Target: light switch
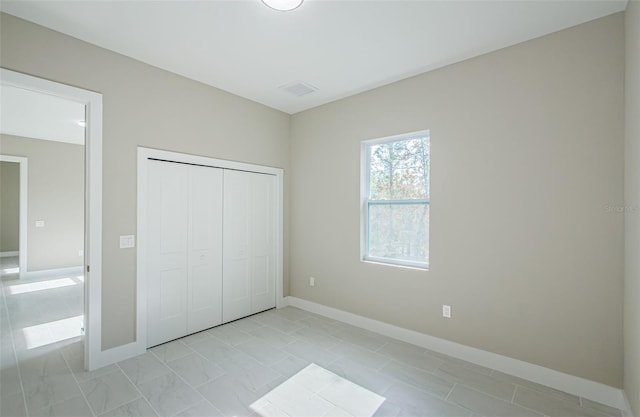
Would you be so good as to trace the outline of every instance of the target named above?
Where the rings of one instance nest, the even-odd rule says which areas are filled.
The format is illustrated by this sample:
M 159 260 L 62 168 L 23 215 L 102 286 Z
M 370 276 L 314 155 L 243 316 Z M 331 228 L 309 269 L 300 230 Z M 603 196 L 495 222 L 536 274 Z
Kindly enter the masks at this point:
M 133 235 L 122 235 L 124 236 L 120 236 L 120 248 L 131 248 L 135 247 L 135 236 Z
M 35 227 L 41 228 L 39 227 L 45 227 L 45 221 L 43 220 L 37 220 L 35 223 Z

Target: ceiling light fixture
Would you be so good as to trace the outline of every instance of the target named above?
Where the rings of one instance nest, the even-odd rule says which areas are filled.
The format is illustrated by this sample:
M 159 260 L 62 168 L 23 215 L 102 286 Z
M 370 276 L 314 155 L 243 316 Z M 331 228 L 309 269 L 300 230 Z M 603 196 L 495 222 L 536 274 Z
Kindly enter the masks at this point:
M 297 8 L 302 4 L 304 0 L 261 0 L 264 4 L 273 9 L 281 11 L 289 11 Z

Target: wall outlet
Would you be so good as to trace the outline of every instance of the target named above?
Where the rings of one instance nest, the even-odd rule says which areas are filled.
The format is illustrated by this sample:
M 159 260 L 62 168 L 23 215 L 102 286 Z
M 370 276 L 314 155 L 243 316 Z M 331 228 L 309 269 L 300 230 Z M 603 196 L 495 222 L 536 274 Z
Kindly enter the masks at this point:
M 80 257 L 84 256 L 84 249 L 83 251 L 82 249 L 78 251 L 78 256 Z
M 45 221 L 43 220 L 36 220 L 35 223 L 35 227 L 41 228 L 39 227 L 45 227 Z
M 451 306 L 449 305 L 443 305 L 442 308 L 442 314 L 444 318 L 451 318 Z
M 309 286 L 314 287 L 315 285 L 315 278 L 313 277 L 309 277 Z
M 135 236 L 133 235 L 123 235 L 125 236 L 120 236 L 120 248 L 131 248 L 135 247 Z

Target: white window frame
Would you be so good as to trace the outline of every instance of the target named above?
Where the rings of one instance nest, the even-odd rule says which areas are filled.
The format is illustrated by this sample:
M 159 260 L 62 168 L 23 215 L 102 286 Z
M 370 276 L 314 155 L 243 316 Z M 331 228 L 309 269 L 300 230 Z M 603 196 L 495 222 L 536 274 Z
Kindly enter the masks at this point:
M 410 204 L 425 204 L 430 205 L 430 199 L 390 200 L 369 200 L 370 182 L 370 152 L 371 146 L 381 144 L 418 138 L 423 137 L 430 137 L 430 130 L 423 130 L 414 132 L 375 139 L 365 140 L 361 142 L 361 236 L 361 261 L 400 267 L 405 267 L 423 270 L 429 270 L 429 259 L 425 262 L 418 262 L 388 258 L 377 257 L 369 255 L 369 206 L 377 204 L 395 205 Z

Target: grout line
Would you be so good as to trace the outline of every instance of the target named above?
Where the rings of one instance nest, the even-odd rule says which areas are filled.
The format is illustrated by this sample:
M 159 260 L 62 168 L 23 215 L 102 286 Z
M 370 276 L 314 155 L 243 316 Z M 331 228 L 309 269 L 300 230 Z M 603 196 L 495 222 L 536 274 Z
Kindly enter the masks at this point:
M 93 417 L 96 417 L 96 414 L 90 404 L 84 392 L 80 386 L 80 384 L 77 378 L 65 356 L 61 351 L 60 353 L 67 366 L 68 367 L 73 378 L 87 406 L 92 414 Z M 84 358 L 84 348 L 82 349 L 83 353 L 83 360 Z
M 444 399 L 446 400 L 444 401 L 448 401 L 448 400 L 455 388 L 458 384 L 459 383 L 455 382 L 454 383 L 452 387 L 449 391 L 447 395 Z
M 137 385 L 133 382 L 120 366 L 119 363 L 115 363 L 115 364 L 120 371 L 124 376 L 133 386 L 140 396 L 140 398 L 143 398 L 158 417 L 161 415 L 153 406 L 146 397 L 140 390 Z M 111 410 L 106 410 L 103 414 L 116 409 L 119 407 L 123 406 L 137 400 L 137 398 L 136 398 Z
M 517 406 L 531 411 L 544 416 L 545 417 L 549 417 L 543 411 L 521 404 L 515 402 L 515 397 L 517 389 L 520 388 L 525 388 L 526 390 L 526 387 L 522 387 L 517 384 L 516 385 L 516 390 L 514 390 L 513 403 L 513 404 Z
M 5 281 L 0 279 L 0 294 L 4 302 L 4 308 L 6 312 L 7 316 L 7 320 L 9 328 L 11 341 L 11 345 L 13 350 L 13 355 L 16 369 L 18 373 L 18 380 L 19 380 L 22 397 L 25 413 L 28 417 L 29 413 L 27 407 L 26 396 L 24 388 L 24 384 L 22 378 L 22 372 L 19 365 L 20 363 L 18 359 L 17 352 L 15 344 L 13 326 L 11 318 L 6 300 L 5 289 Z

